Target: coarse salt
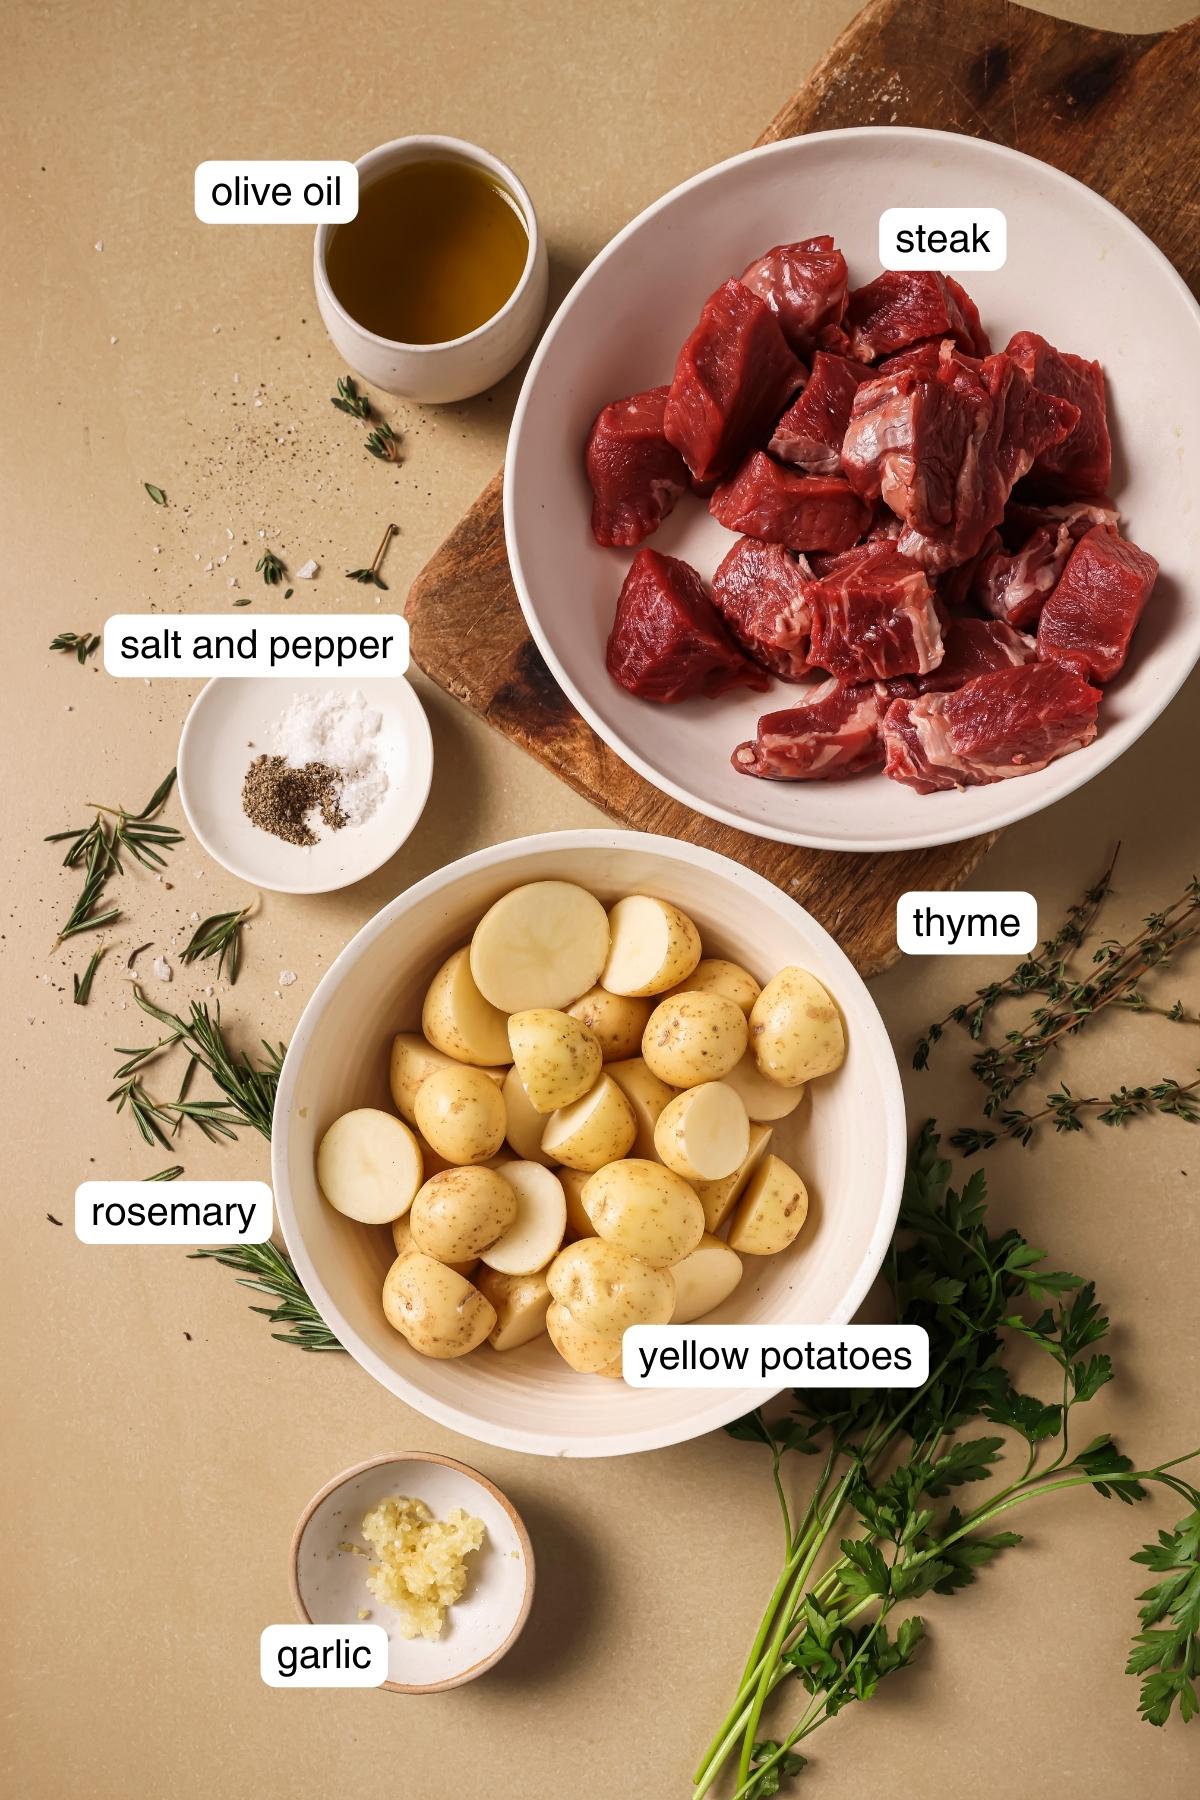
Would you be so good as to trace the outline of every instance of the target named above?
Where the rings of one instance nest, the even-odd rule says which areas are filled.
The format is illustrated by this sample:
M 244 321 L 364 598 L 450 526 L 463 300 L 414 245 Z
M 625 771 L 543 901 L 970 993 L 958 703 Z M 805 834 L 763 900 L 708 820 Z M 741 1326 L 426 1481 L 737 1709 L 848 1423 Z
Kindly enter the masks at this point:
M 300 566 L 295 572 L 297 579 L 306 580 L 312 579 L 318 573 L 319 565 L 315 559 L 309 559 Z
M 166 982 L 171 981 L 173 974 L 172 968 L 164 956 L 158 956 L 153 963 L 153 973 L 156 979 Z
M 338 803 L 349 825 L 360 825 L 372 816 L 388 791 L 389 781 L 380 742 L 382 714 L 369 706 L 360 690 L 296 694 L 273 728 L 273 748 L 292 767 L 301 768 L 312 762 L 323 763 L 343 777 Z

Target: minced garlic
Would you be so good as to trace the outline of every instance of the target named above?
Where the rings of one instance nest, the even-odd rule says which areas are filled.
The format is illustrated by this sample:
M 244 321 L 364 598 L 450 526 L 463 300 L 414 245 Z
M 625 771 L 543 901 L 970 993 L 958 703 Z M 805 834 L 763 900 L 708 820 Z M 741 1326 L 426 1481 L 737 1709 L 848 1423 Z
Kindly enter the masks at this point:
M 480 1548 L 485 1538 L 485 1523 L 456 1507 L 445 1520 L 438 1520 L 425 1503 L 416 1498 L 397 1496 L 380 1502 L 363 1517 L 360 1531 L 378 1558 L 367 1572 L 367 1587 L 372 1594 L 396 1612 L 401 1637 L 436 1639 L 442 1631 L 446 1609 L 461 1597 L 467 1580 L 466 1557 Z

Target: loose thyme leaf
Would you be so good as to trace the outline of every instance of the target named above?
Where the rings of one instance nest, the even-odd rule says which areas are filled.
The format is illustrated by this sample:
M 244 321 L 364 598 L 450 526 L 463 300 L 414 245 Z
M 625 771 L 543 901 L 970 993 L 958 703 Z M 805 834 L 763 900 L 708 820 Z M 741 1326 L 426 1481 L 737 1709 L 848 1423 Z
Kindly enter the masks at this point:
M 254 567 L 257 573 L 261 573 L 264 581 L 269 586 L 275 586 L 281 583 L 287 572 L 283 560 L 267 548 Z
M 387 585 L 374 568 L 363 568 L 359 569 L 346 571 L 346 578 L 362 584 L 371 584 L 385 590 Z
M 145 490 L 153 502 L 158 505 L 163 506 L 167 505 L 167 497 L 165 492 L 161 487 L 145 481 L 144 486 Z

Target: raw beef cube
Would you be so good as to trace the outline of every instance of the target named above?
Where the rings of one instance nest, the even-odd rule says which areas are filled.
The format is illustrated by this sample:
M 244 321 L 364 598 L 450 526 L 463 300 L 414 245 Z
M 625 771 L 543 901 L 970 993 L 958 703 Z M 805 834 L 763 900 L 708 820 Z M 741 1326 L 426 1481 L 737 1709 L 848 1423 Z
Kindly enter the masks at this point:
M 1013 500 L 1006 509 L 1001 528 L 1006 547 L 1019 550 L 1036 528 L 1045 527 L 1055 535 L 1060 524 L 1065 524 L 1070 528 L 1073 539 L 1077 541 L 1094 525 L 1104 525 L 1117 533 L 1119 526 L 1119 512 L 1106 496 L 1051 505 L 1042 505 Z
M 1013 666 L 1020 666 L 1033 662 L 1037 655 L 1035 640 L 997 619 L 984 620 L 971 617 L 954 617 L 944 631 L 944 656 L 933 672 L 916 680 L 918 692 L 950 692 L 977 676 Z
M 898 555 L 890 546 L 880 545 L 876 554 L 814 584 L 809 591 L 812 620 L 809 661 L 847 685 L 911 674 L 925 675 L 941 663 L 944 648 L 932 590 L 923 571 Z
M 697 572 L 683 561 L 643 547 L 635 555 L 620 593 L 606 657 L 607 671 L 617 683 L 642 699 L 671 704 L 700 694 L 711 698 L 740 685 L 764 692 L 770 685 L 769 677 L 743 656 L 726 632 Z
M 864 365 L 825 352 L 816 352 L 810 377 L 802 392 L 779 421 L 767 448 L 776 458 L 814 474 L 835 474 L 840 472 L 840 456 L 856 389 L 870 374 Z
M 592 427 L 586 450 L 586 471 L 593 491 L 592 528 L 596 541 L 605 546 L 634 546 L 660 526 L 690 482 L 689 472 L 678 450 L 666 440 L 663 427 L 668 388 L 663 386 L 611 403 L 601 411 Z
M 757 738 L 739 745 L 730 759 L 740 773 L 776 780 L 815 780 L 848 777 L 879 763 L 883 755 L 879 736 L 880 700 L 873 683 L 845 687 L 832 679 L 813 689 L 804 704 L 760 718 Z
M 980 558 L 974 567 L 970 590 L 972 600 L 993 617 L 1021 629 L 1035 625 L 1047 598 L 1057 583 L 1074 547 L 1075 540 L 1068 525 L 1061 523 L 1052 531 L 1043 525 L 1033 531 L 1019 550 L 1010 554 L 1001 547 Z
M 1088 744 L 1095 736 L 1100 692 L 1068 669 L 1037 662 L 981 675 L 951 693 L 927 693 L 915 699 L 894 699 L 884 714 L 881 727 L 887 775 L 923 793 L 999 781 L 1041 770 L 1058 757 Z
M 1037 637 L 1038 657 L 1073 670 L 1080 676 L 1103 684 L 1112 678 L 1125 663 L 1131 638 L 1159 572 L 1155 558 L 1102 526 L 1095 526 L 1079 541 L 1040 616 Z
M 693 475 L 703 483 L 733 467 L 754 443 L 763 441 L 804 375 L 803 367 L 793 355 L 769 306 L 740 282 L 730 278 L 706 302 L 697 325 L 680 352 L 665 409 L 665 436 L 681 453 Z
M 1075 405 L 1034 388 L 1020 366 L 1005 354 L 987 357 L 981 364 L 959 356 L 948 343 L 943 343 L 936 372 L 908 366 L 865 383 L 856 392 L 841 462 L 857 491 L 872 499 L 877 493 L 905 524 L 896 548 L 935 574 L 973 558 L 1003 517 L 1012 487 L 1042 450 L 1066 436 L 1079 416 Z
M 1069 437 L 1039 454 L 1030 471 L 1030 481 L 1044 492 L 1069 495 L 1104 494 L 1111 478 L 1111 442 L 1107 423 L 1104 374 L 1099 364 L 1056 349 L 1036 332 L 1023 331 L 1013 335 L 1006 352 L 1018 362 L 1036 387 L 1069 401 L 1079 408 L 1080 417 Z
M 845 258 L 835 247 L 832 236 L 819 236 L 802 242 L 778 246 L 748 266 L 740 280 L 765 301 L 777 317 L 787 341 L 799 354 L 807 354 L 819 329 L 839 324 L 847 304 L 848 274 Z
M 806 593 L 814 577 L 805 559 L 797 557 L 780 544 L 743 536 L 726 556 L 712 578 L 712 600 L 729 631 L 751 657 L 785 680 L 798 680 L 806 673 L 811 614 Z
M 854 355 L 867 362 L 930 338 L 951 337 L 969 355 L 986 356 L 991 349 L 974 303 L 958 283 L 933 271 L 888 271 L 850 295 L 845 318 Z
M 729 530 L 787 545 L 797 551 L 836 551 L 849 548 L 863 535 L 871 521 L 871 511 L 841 476 L 809 476 L 783 467 L 762 451 L 754 452 L 734 475 L 720 484 L 712 496 L 709 511 Z

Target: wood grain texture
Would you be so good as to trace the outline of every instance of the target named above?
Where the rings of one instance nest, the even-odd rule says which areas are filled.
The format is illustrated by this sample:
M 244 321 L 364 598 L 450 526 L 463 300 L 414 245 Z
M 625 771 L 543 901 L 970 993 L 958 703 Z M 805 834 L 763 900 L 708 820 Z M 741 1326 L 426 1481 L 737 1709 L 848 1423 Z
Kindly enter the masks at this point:
M 1078 27 L 998 0 L 876 0 L 859 14 L 757 141 L 764 143 L 817 130 L 865 124 L 930 126 L 990 138 L 1051 162 L 1109 197 L 1151 236 L 1194 285 L 1200 259 L 1196 195 L 1200 157 L 1189 119 L 1200 84 L 1200 21 L 1157 35 L 1129 36 Z M 993 838 L 908 853 L 872 856 L 814 851 L 770 842 L 708 820 L 660 792 L 625 764 L 587 725 L 558 687 L 526 629 L 507 567 L 499 473 L 414 582 L 407 601 L 413 657 L 425 673 L 620 822 L 631 827 L 704 844 L 765 875 L 814 914 L 864 973 L 876 972 L 895 958 L 894 903 L 907 888 L 950 888 L 969 876 Z

